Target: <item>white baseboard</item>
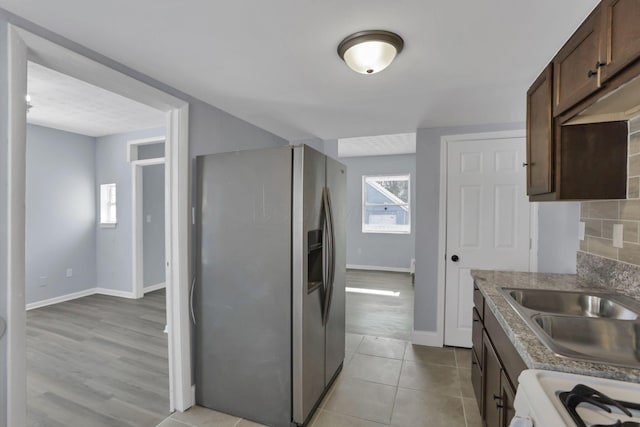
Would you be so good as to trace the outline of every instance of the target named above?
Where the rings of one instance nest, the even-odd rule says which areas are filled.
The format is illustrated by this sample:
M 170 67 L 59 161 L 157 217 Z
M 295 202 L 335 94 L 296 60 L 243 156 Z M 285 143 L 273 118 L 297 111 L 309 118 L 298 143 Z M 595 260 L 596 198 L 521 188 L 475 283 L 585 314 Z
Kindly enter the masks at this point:
M 64 295 L 32 303 L 26 304 L 25 309 L 28 311 L 34 309 L 56 304 L 80 298 L 97 294 L 131 299 L 135 298 L 133 292 L 122 291 L 104 288 L 91 288 L 85 290 Z
M 136 299 L 135 294 L 131 291 L 113 290 L 115 289 L 103 288 L 98 287 L 94 289 L 96 291 L 93 293 L 102 295 L 118 297 L 130 299 Z
M 355 265 L 351 264 L 347 264 L 346 267 L 347 269 L 366 270 L 379 271 L 400 272 L 410 273 L 410 268 L 391 267 L 375 266 Z
M 144 287 L 143 290 L 144 293 L 152 292 L 157 290 L 162 289 L 166 287 L 166 283 L 164 282 Z
M 435 347 L 443 347 L 443 338 L 436 332 L 431 331 L 427 331 L 413 330 L 412 337 L 412 343 L 419 345 Z
M 95 294 L 95 288 L 89 289 L 77 292 L 36 302 L 32 303 L 26 304 L 26 311 L 30 310 L 72 300 L 84 297 Z

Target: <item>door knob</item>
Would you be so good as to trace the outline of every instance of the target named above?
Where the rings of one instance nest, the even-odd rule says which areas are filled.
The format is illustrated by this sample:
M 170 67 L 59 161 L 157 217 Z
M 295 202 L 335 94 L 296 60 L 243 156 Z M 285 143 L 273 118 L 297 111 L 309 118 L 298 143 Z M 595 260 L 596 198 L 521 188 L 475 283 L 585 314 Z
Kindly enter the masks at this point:
M 451 260 L 454 262 L 458 262 L 459 260 L 459 256 L 457 255 L 452 255 Z

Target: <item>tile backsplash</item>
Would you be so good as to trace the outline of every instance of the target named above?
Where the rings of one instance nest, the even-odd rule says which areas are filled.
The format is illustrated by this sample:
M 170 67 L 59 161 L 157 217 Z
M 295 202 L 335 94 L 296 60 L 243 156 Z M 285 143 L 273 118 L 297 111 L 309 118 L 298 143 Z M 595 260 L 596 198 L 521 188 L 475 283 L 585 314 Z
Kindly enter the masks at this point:
M 581 202 L 581 221 L 585 223 L 585 239 L 580 242 L 580 250 L 589 253 L 615 260 L 640 265 L 640 199 L 635 200 L 593 201 Z M 613 224 L 621 224 L 623 228 L 623 248 L 613 247 Z

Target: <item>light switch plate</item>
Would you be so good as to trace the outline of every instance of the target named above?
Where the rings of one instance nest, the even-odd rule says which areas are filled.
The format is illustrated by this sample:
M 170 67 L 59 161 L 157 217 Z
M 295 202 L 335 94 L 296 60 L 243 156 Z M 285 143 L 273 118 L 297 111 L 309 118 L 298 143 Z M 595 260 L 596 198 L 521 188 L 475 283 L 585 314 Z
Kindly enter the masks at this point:
M 580 221 L 579 224 L 579 240 L 584 241 L 585 239 L 585 223 L 584 221 Z
M 613 227 L 613 246 L 617 248 L 623 248 L 623 224 L 614 224 Z

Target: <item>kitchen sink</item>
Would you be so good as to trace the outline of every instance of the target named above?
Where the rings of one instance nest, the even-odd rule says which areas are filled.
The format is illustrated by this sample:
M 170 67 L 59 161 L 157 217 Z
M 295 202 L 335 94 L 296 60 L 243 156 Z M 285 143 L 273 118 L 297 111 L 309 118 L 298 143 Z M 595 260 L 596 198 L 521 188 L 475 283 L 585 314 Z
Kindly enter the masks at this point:
M 617 295 L 576 292 L 569 292 L 549 290 L 527 289 L 511 290 L 507 293 L 516 303 L 528 309 L 536 311 L 577 316 L 633 320 L 638 319 L 640 310 L 634 311 L 623 304 L 621 297 Z
M 590 318 L 571 316 L 543 315 L 533 315 L 533 320 L 545 337 L 544 342 L 555 352 L 561 355 L 571 357 L 596 361 L 602 361 L 619 365 L 636 367 L 640 365 L 640 323 L 600 318 Z
M 530 289 L 501 288 L 500 291 L 509 303 L 524 320 L 545 346 L 561 356 L 637 368 L 640 367 L 640 303 L 623 295 L 593 291 L 565 291 Z

